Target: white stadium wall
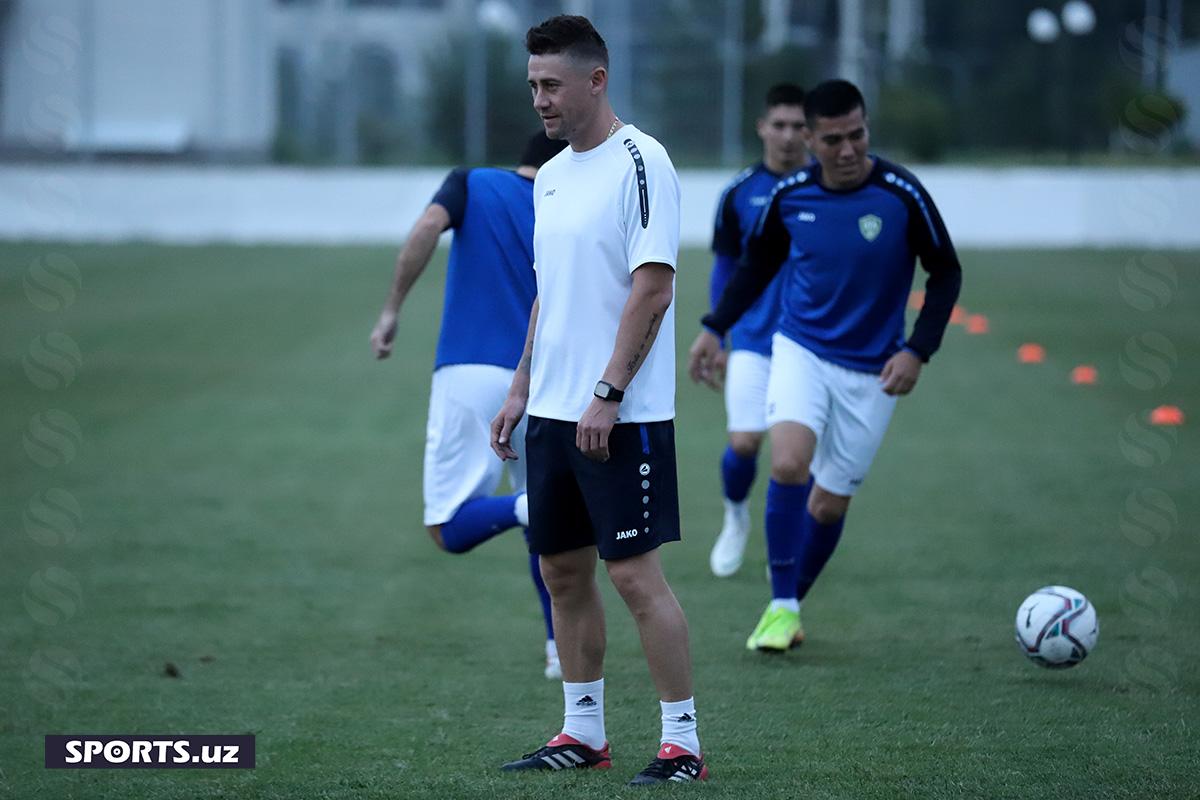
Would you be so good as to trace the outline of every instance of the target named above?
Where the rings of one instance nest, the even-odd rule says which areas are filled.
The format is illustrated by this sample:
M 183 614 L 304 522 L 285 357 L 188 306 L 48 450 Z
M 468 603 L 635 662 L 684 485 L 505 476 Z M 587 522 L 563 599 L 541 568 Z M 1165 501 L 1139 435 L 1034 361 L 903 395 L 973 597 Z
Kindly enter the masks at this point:
M 441 181 L 446 169 L 327 169 L 88 165 L 8 165 L 0 170 L 0 240 L 43 239 L 81 241 L 233 242 L 238 243 L 395 243 L 402 239 Z M 1193 216 L 1200 207 L 1200 169 L 1136 169 L 923 167 L 915 170 L 937 201 L 957 245 L 963 248 L 1033 247 L 1037 248 L 1108 247 L 1200 249 L 1200 227 Z M 707 247 L 716 201 L 731 172 L 724 170 L 686 170 L 682 172 L 682 244 Z

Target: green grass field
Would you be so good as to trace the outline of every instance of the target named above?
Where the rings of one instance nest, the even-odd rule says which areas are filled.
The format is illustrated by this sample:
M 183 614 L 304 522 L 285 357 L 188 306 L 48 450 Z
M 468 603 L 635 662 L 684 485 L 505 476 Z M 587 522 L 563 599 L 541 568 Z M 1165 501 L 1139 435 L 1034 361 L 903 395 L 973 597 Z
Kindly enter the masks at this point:
M 657 747 L 658 707 L 632 623 L 609 586 L 608 721 L 616 765 L 610 773 L 504 776 L 495 766 L 542 743 L 560 723 L 561 686 L 541 678 L 541 624 L 518 531 L 458 558 L 435 551 L 421 527 L 420 471 L 428 381 L 441 300 L 439 270 L 432 270 L 405 307 L 397 356 L 376 364 L 366 342 L 391 272 L 389 249 L 78 246 L 0 245 L 2 543 L 0 566 L 0 797 L 620 798 L 642 796 L 624 785 Z M 680 380 L 677 421 L 684 541 L 664 550 L 669 576 L 689 618 L 702 734 L 714 780 L 678 790 L 709 798 L 1196 797 L 1200 790 L 1200 383 L 1200 253 L 1170 255 L 1170 266 L 1115 252 L 965 252 L 964 306 L 990 317 L 991 333 L 973 337 L 956 325 L 912 397 L 903 400 L 870 478 L 851 510 L 843 544 L 805 605 L 809 643 L 783 658 L 745 652 L 742 644 L 768 597 L 759 532 L 741 574 L 720 582 L 709 575 L 706 557 L 721 516 L 717 460 L 723 445 L 723 409 L 718 397 Z M 42 768 L 44 733 L 256 733 L 259 765 L 252 771 L 49 771 Z M 1059 581 L 1086 592 L 1101 614 L 1100 646 L 1078 669 L 1051 673 L 1026 662 L 1011 640 L 1014 610 L 1030 590 Z M 680 271 L 677 347 L 685 352 L 704 301 L 707 255 L 688 251 Z M 1179 404 L 1192 418 L 1179 429 L 1151 428 L 1142 420 L 1159 403 Z M 1014 351 L 1025 340 L 1046 345 L 1045 364 L 1018 365 Z M 1072 386 L 1067 372 L 1081 362 L 1099 368 L 1097 386 Z M 765 480 L 755 488 L 756 521 Z

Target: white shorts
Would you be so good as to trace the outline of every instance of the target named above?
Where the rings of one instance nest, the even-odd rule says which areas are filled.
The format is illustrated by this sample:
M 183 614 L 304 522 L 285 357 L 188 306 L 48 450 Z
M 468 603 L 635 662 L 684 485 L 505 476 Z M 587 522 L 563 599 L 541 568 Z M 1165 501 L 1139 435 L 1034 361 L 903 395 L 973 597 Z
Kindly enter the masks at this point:
M 771 365 L 770 357 L 748 350 L 733 350 L 728 356 L 725 378 L 725 400 L 727 416 L 727 431 L 732 432 L 751 432 L 759 433 L 767 431 L 766 411 L 768 382 Z
M 514 432 L 512 444 L 519 456 L 518 461 L 502 462 L 490 448 L 490 424 L 504 403 L 515 371 L 491 365 L 466 364 L 444 366 L 435 371 L 432 378 L 424 458 L 424 525 L 441 525 L 450 520 L 466 500 L 492 495 L 496 490 L 507 467 L 513 493 L 524 492 L 526 482 L 525 455 L 525 419 Z
M 797 422 L 816 432 L 817 444 L 811 468 L 815 483 L 832 494 L 852 496 L 864 480 L 886 431 L 897 400 L 883 392 L 878 375 L 851 370 L 826 361 L 778 332 L 773 339 L 773 351 L 767 395 L 767 421 L 770 426 L 780 422 Z

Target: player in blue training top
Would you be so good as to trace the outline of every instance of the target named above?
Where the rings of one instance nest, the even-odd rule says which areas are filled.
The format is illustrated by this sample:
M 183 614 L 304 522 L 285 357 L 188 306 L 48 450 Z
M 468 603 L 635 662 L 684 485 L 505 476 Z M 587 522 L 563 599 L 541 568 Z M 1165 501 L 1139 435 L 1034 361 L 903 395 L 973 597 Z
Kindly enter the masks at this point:
M 398 256 L 393 286 L 369 340 L 378 359 L 388 358 L 392 350 L 399 310 L 409 291 L 429 263 L 442 231 L 454 229 L 447 270 L 443 313 L 430 394 L 424 461 L 424 523 L 435 544 L 448 552 L 462 554 L 511 527 L 528 525 L 524 459 L 512 462 L 508 476 L 515 495 L 493 496 L 505 468 L 490 449 L 490 424 L 506 398 L 514 370 L 522 354 L 536 288 L 532 244 L 534 222 L 533 187 L 537 169 L 565 146 L 540 132 L 530 139 L 516 171 L 490 168 L 453 169 L 415 225 Z M 537 556 L 530 556 L 529 570 L 541 600 L 546 630 L 546 678 L 561 678 L 551 619 L 549 595 L 541 577 Z M 524 428 L 514 434 L 515 445 L 523 451 Z
M 897 397 L 911 392 L 923 366 L 938 349 L 961 285 L 961 268 L 948 233 L 930 195 L 908 170 L 870 154 L 864 100 L 855 85 L 838 79 L 821 84 L 807 94 L 805 142 L 817 162 L 778 184 L 747 245 L 746 256 L 691 349 L 689 370 L 696 381 L 710 377 L 721 337 L 782 269 L 782 310 L 779 331 L 774 337 L 767 410 L 772 452 L 771 479 L 767 494 L 766 527 L 773 599 L 747 642 L 748 649 L 784 651 L 804 640 L 799 606 L 839 541 L 847 508 L 866 475 L 888 425 Z M 905 309 L 918 256 L 927 274 L 925 301 L 910 336 L 905 337 Z
M 780 281 L 775 279 L 729 332 L 729 347 L 718 356 L 717 371 L 724 371 L 724 387 L 729 439 L 720 464 L 725 508 L 724 523 L 710 554 L 711 571 L 718 577 L 732 576 L 741 566 L 751 525 L 747 499 L 756 473 L 758 455 L 766 429 L 766 391 L 770 367 L 771 339 L 778 327 Z M 710 284 L 711 306 L 714 310 L 775 185 L 808 161 L 802 135 L 804 127 L 804 89 L 794 84 L 783 83 L 772 87 L 766 94 L 764 115 L 757 121 L 757 133 L 763 144 L 763 160 L 738 174 L 721 195 L 715 220 L 712 248 L 715 255 Z M 713 377 L 712 388 L 719 389 L 719 377 Z

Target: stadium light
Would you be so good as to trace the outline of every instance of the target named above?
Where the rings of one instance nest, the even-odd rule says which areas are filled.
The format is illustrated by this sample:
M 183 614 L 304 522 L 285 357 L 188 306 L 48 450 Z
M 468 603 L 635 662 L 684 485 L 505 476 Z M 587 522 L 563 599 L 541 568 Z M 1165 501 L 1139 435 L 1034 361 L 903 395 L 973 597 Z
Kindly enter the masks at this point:
M 1035 8 L 1027 17 L 1027 33 L 1035 42 L 1044 44 L 1054 42 L 1060 34 L 1060 27 L 1058 18 L 1051 10 L 1044 8 Z
M 480 4 L 477 11 L 478 21 L 487 32 L 509 36 L 514 36 L 521 32 L 521 20 L 514 8 L 508 3 L 503 0 L 484 0 Z
M 1070 0 L 1062 7 L 1061 16 L 1063 28 L 1069 33 L 1075 35 L 1085 35 L 1093 31 L 1096 24 L 1096 16 L 1093 7 L 1085 0 Z

